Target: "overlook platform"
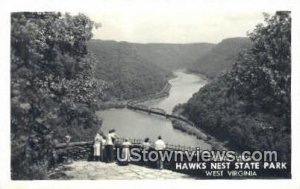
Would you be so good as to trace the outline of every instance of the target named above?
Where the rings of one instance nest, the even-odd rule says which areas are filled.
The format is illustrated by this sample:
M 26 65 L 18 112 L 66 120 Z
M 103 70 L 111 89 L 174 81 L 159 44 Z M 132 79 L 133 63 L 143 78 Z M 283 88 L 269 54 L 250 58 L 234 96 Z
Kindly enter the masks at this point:
M 80 160 L 66 165 L 62 165 L 56 168 L 53 172 L 49 173 L 50 179 L 71 180 L 116 180 L 139 179 L 176 179 L 180 178 L 181 179 L 194 179 L 191 176 L 184 174 L 163 169 L 163 170 L 154 169 L 136 165 L 130 164 L 126 166 L 121 166 L 114 163 L 92 162 L 84 161 Z

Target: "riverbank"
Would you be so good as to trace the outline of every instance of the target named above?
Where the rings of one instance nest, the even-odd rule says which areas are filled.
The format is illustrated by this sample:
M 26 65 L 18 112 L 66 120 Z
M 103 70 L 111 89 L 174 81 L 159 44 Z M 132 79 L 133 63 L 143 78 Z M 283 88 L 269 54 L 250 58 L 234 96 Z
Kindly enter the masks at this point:
M 213 80 L 215 78 L 209 77 L 203 73 L 195 71 L 188 69 L 184 71 L 186 72 L 185 73 L 189 74 L 193 74 L 196 75 L 209 82 Z
M 169 93 L 172 86 L 168 81 L 163 88 L 159 91 L 153 94 L 150 94 L 144 97 L 137 98 L 133 99 L 125 100 L 112 100 L 98 103 L 97 108 L 98 106 L 98 110 L 107 110 L 113 108 L 126 108 L 127 104 L 130 103 L 134 104 L 141 103 L 152 100 L 155 100 L 169 96 Z M 204 75 L 199 73 L 195 73 L 191 71 L 187 70 L 185 70 L 182 72 L 189 74 L 197 75 L 199 77 L 203 80 L 207 81 L 207 83 L 211 81 L 212 80 L 208 78 Z M 169 79 L 170 80 L 179 77 L 173 74 Z
M 144 101 L 154 100 L 166 97 L 169 95 L 170 90 L 172 86 L 169 82 L 167 82 L 163 89 L 157 93 L 149 95 L 145 97 L 140 98 L 132 100 L 131 99 L 128 103 L 132 104 L 136 104 L 146 102 Z
M 175 119 L 171 119 L 171 120 L 173 127 L 174 128 L 188 134 L 188 135 L 195 136 L 197 139 L 205 141 L 207 144 L 211 145 L 211 150 L 221 150 L 219 151 L 227 150 L 224 143 L 219 141 L 214 137 L 206 133 L 205 133 L 200 129 L 192 126 L 182 121 L 177 120 Z
M 134 99 L 126 100 L 116 100 L 104 102 L 98 103 L 97 106 L 99 111 L 103 110 L 107 110 L 113 108 L 126 108 L 126 107 L 128 103 L 135 104 L 144 102 L 149 100 L 153 100 L 166 97 L 169 95 L 169 92 L 171 88 L 171 85 L 168 81 L 163 88 L 163 89 L 158 92 L 154 94 L 147 95 L 147 96 Z

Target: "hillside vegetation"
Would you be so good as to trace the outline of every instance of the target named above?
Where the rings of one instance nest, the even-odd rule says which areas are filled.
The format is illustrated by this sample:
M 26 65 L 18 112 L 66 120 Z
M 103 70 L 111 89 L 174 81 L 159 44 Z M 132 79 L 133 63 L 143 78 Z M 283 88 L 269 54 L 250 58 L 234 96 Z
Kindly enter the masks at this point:
M 142 44 L 132 43 L 133 48 L 137 50 L 139 55 L 147 60 L 151 61 L 157 65 L 162 66 L 170 70 L 179 69 L 184 69 L 188 68 L 191 64 L 211 50 L 214 46 L 214 44 L 208 43 L 201 43 L 179 44 L 162 44 L 158 43 Z
M 203 74 L 209 78 L 214 78 L 221 74 L 222 71 L 229 70 L 231 69 L 235 59 L 238 55 L 241 52 L 245 50 L 251 46 L 251 40 L 248 38 L 239 37 L 235 38 L 230 38 L 222 40 L 221 42 L 216 45 L 209 51 L 198 59 L 192 64 L 188 67 L 189 72 L 199 73 Z
M 172 70 L 182 68 L 187 68 L 192 63 L 211 49 L 215 45 L 207 43 L 181 44 L 150 44 L 146 44 L 122 42 L 97 40 L 91 40 L 88 45 L 89 50 L 93 53 L 95 58 L 97 61 L 95 73 L 95 77 L 109 82 L 109 85 L 106 96 L 103 100 L 119 99 L 119 100 L 136 98 L 155 93 L 163 88 L 167 81 L 172 75 Z
M 59 13 L 21 12 L 11 14 L 11 167 L 12 179 L 45 179 L 47 176 L 47 169 L 50 168 L 55 160 L 55 155 L 53 148 L 55 144 L 55 140 L 62 142 L 67 134 L 72 135 L 72 141 L 91 140 L 102 124 L 95 114 L 96 109 L 95 105 L 95 101 L 103 96 L 104 90 L 107 86 L 106 82 L 93 77 L 93 72 L 95 64 L 94 60 L 88 55 L 87 46 L 87 42 L 92 36 L 91 30 L 95 24 L 84 15 L 80 14 L 75 16 L 71 16 L 67 14 L 63 15 Z
M 136 98 L 155 93 L 160 90 L 166 85 L 168 78 L 172 75 L 171 71 L 168 71 L 162 67 L 157 65 L 142 57 L 138 53 L 129 43 L 119 43 L 107 41 L 105 42 L 93 40 L 89 44 L 89 50 L 93 53 L 95 58 L 97 61 L 95 69 L 95 76 L 96 78 L 104 80 L 108 82 L 109 86 L 106 91 L 107 97 L 105 100 L 119 99 L 119 100 Z
M 236 61 L 232 69 L 228 72 L 202 88 L 183 106 L 177 106 L 175 111 L 180 111 L 191 120 L 200 128 L 224 141 L 228 141 L 230 146 L 236 149 L 243 150 L 278 150 L 280 160 L 290 161 L 290 154 L 291 146 L 290 142 L 291 126 L 291 59 L 291 18 L 289 12 L 277 12 L 273 17 L 266 16 L 266 25 L 259 24 L 249 36 L 254 45 L 241 55 Z
M 186 68 L 193 63 L 198 59 L 209 51 L 214 47 L 214 44 L 208 43 L 201 43 L 179 44 L 170 44 L 152 43 L 144 44 L 140 43 L 118 42 L 114 41 L 92 40 L 89 43 L 93 51 L 96 45 L 98 48 L 102 48 L 105 46 L 109 46 L 105 48 L 120 46 L 125 47 L 130 51 L 137 54 L 139 57 L 144 59 L 161 67 L 171 70 L 183 68 Z M 115 48 L 112 50 L 116 50 Z

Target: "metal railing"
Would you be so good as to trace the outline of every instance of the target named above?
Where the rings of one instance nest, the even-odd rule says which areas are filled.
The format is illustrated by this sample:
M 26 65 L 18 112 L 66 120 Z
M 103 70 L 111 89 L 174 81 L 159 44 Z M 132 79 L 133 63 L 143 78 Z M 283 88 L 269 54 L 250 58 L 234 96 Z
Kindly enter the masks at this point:
M 71 147 L 75 147 L 92 146 L 94 142 L 95 141 L 76 141 L 78 142 L 63 143 L 59 143 L 55 144 L 55 148 L 58 149 L 62 149 Z M 166 148 L 167 150 L 190 151 L 197 150 L 197 147 L 194 147 L 182 145 L 178 145 L 166 143 Z M 116 144 L 121 144 L 126 140 L 127 140 L 133 145 L 135 145 L 142 146 L 142 145 L 144 141 L 143 139 L 131 138 L 124 138 L 120 137 L 122 138 L 116 138 L 115 143 Z M 153 148 L 154 146 L 154 141 L 149 141 L 152 146 Z
M 166 150 L 187 151 L 196 151 L 197 149 L 197 147 L 194 147 L 182 145 L 177 145 L 166 143 Z M 116 143 L 121 143 L 125 141 L 126 140 L 127 140 L 133 145 L 138 145 L 142 146 L 143 141 L 142 139 L 128 138 L 117 138 L 116 141 Z M 152 144 L 153 144 L 152 147 L 153 145 L 154 147 L 154 142 L 152 141 L 148 141 Z

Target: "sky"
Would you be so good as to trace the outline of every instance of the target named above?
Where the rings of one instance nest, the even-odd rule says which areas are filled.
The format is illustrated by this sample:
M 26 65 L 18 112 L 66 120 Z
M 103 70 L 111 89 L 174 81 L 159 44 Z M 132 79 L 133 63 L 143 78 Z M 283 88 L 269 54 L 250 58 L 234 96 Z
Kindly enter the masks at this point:
M 258 23 L 262 23 L 264 21 L 262 12 L 242 12 L 230 11 L 226 12 L 212 11 L 200 11 L 196 9 L 183 10 L 177 9 L 148 9 L 132 9 L 104 10 L 97 12 L 90 12 L 84 13 L 97 23 L 101 23 L 101 27 L 93 31 L 94 39 L 111 40 L 144 43 L 191 43 L 200 42 L 217 43 L 226 38 L 235 37 L 245 37 L 248 31 L 252 31 Z

